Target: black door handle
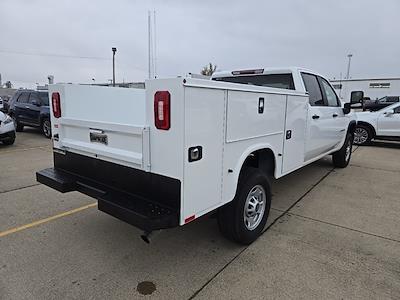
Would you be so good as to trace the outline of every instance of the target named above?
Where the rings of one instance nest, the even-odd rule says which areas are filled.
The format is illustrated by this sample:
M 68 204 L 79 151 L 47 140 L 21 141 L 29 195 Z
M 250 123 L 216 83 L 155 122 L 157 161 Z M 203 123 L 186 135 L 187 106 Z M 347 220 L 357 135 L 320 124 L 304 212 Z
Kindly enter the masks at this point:
M 318 115 L 314 115 L 313 114 L 312 119 L 318 119 L 321 117 Z
M 336 114 L 331 115 L 334 117 L 332 118 L 334 118 L 339 116 Z

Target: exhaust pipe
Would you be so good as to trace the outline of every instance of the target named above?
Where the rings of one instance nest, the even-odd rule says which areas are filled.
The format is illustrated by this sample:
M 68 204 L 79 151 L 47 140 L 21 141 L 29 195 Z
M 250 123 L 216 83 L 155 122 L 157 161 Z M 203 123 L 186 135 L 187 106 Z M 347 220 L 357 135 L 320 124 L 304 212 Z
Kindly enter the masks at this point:
M 153 240 L 154 236 L 155 236 L 161 232 L 161 230 L 158 230 L 154 231 L 144 231 L 140 236 L 142 240 L 148 244 L 150 244 L 151 240 Z
M 152 231 L 148 232 L 149 231 L 144 231 L 140 236 L 144 242 L 147 242 L 145 243 L 150 244 L 150 238 L 152 235 Z

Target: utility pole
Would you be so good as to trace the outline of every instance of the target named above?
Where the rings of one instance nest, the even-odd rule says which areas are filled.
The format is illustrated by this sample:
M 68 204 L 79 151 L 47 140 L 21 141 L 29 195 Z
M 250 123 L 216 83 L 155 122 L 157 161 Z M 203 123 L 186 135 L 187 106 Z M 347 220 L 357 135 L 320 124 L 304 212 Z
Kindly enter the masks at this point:
M 351 59 L 353 55 L 354 54 L 348 54 L 347 57 L 348 57 L 348 61 L 347 72 L 346 79 L 349 79 L 350 77 L 350 73 Z
M 114 88 L 115 86 L 115 54 L 117 50 L 114 46 L 112 49 L 113 55 L 113 77 L 112 82 Z

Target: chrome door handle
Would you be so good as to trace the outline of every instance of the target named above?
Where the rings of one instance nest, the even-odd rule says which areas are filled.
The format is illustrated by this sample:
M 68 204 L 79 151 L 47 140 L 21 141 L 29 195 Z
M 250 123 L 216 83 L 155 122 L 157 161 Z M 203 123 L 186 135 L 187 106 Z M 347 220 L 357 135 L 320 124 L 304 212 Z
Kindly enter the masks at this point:
M 25 106 L 25 108 L 29 109 L 30 107 L 29 106 Z
M 318 115 L 314 115 L 313 114 L 312 119 L 318 119 L 321 117 Z

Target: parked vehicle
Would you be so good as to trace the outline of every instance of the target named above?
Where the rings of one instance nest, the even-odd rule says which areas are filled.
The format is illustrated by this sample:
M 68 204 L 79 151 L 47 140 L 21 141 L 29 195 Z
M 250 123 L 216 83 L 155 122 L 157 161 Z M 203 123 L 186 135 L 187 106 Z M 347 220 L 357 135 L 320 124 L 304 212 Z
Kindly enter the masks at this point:
M 1 142 L 6 145 L 11 145 L 14 143 L 15 139 L 15 130 L 13 121 L 11 117 L 7 115 L 2 112 L 0 112 L 0 142 Z
M 332 153 L 334 166 L 345 168 L 350 160 L 355 123 L 354 115 L 350 113 L 350 102 L 343 108 L 331 85 L 325 78 L 311 71 L 297 68 L 234 71 L 215 74 L 211 80 L 184 78 L 148 80 L 145 90 L 61 84 L 49 86 L 49 93 L 52 97 L 51 120 L 53 128 L 54 167 L 37 172 L 37 180 L 61 192 L 78 191 L 98 199 L 98 209 L 144 230 L 143 239 L 147 241 L 150 231 L 186 224 L 210 212 L 217 211 L 220 230 L 228 239 L 245 244 L 253 242 L 261 233 L 266 223 L 271 203 L 271 188 L 268 176 L 279 178 Z M 117 113 L 109 110 L 109 99 L 113 99 L 114 107 L 124 107 Z
M 31 90 L 18 90 L 10 101 L 9 115 L 13 118 L 15 125 L 17 131 L 22 131 L 25 126 L 29 126 L 39 128 L 41 129 L 43 133 L 47 138 L 51 138 L 51 124 L 50 117 L 49 98 L 47 92 L 42 92 Z
M 0 111 L 5 112 L 3 113 L 8 113 L 9 107 L 9 101 L 10 97 L 6 95 L 4 95 L 0 97 L 1 99 L 2 104 L 3 104 L 1 109 L 1 104 L 0 107 Z
M 365 111 L 367 110 L 372 111 L 376 111 L 388 106 L 394 103 L 399 102 L 400 97 L 398 96 L 386 96 L 376 100 L 363 101 L 363 110 Z
M 393 104 L 378 111 L 372 112 L 360 112 L 356 113 L 357 117 L 357 124 L 356 129 L 354 135 L 354 143 L 360 145 L 368 144 L 372 139 L 397 140 L 400 140 L 400 102 L 398 102 Z

